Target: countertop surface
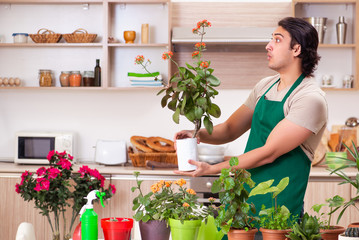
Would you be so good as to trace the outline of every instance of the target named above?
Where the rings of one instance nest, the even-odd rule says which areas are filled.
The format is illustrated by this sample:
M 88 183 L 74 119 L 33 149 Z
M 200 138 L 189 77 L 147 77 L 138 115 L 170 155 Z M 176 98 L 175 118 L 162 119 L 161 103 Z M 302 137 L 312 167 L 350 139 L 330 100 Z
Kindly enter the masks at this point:
M 74 164 L 73 167 L 74 171 L 78 171 L 81 166 L 86 165 L 94 170 L 96 168 L 101 174 L 106 175 L 122 175 L 133 176 L 134 171 L 139 171 L 141 175 L 145 175 L 152 176 L 150 175 L 161 176 L 179 176 L 173 173 L 174 169 L 147 169 L 143 167 L 123 166 L 119 165 L 113 166 L 108 166 L 91 163 L 82 163 L 80 164 Z M 0 175 L 16 175 L 21 173 L 27 170 L 31 172 L 34 172 L 40 167 L 44 165 L 31 165 L 17 164 L 6 162 L 0 162 Z M 310 174 L 310 178 L 326 178 L 328 177 L 333 178 L 338 177 L 334 174 L 331 175 L 329 170 L 325 167 L 320 166 L 320 167 L 314 166 L 316 167 L 312 167 Z M 356 168 L 347 168 L 344 172 L 350 177 L 354 177 L 358 172 Z

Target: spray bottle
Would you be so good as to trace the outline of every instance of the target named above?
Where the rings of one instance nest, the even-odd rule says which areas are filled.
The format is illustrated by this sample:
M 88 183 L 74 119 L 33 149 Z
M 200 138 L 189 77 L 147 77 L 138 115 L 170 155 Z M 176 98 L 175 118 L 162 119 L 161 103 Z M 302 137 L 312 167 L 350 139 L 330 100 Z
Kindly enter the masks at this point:
M 94 190 L 89 193 L 85 199 L 87 199 L 87 203 L 84 205 L 80 211 L 81 231 L 81 240 L 98 240 L 98 215 L 94 212 L 93 208 L 93 204 L 92 201 L 98 198 L 99 198 L 102 206 L 105 207 L 103 201 L 103 196 L 105 196 L 105 193 L 99 192 L 98 190 Z

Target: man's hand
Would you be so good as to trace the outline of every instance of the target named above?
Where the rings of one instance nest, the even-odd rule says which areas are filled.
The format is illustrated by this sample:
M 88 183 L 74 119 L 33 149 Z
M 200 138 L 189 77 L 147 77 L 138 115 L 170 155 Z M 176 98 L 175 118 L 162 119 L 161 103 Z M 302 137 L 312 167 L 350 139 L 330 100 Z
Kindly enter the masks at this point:
M 203 162 L 196 161 L 192 160 L 188 160 L 188 164 L 189 162 L 192 166 L 193 165 L 197 166 L 197 169 L 193 171 L 183 171 L 175 170 L 174 173 L 176 174 L 188 176 L 192 177 L 196 177 L 206 175 L 213 174 L 212 172 L 212 168 L 210 164 Z

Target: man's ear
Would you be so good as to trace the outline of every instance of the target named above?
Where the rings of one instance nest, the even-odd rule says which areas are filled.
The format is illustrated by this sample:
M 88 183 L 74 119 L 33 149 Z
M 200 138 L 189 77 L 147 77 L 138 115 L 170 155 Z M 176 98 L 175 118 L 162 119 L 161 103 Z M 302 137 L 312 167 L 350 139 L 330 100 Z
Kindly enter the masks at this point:
M 301 45 L 299 44 L 295 44 L 292 49 L 293 51 L 293 55 L 296 57 L 300 55 L 301 51 Z

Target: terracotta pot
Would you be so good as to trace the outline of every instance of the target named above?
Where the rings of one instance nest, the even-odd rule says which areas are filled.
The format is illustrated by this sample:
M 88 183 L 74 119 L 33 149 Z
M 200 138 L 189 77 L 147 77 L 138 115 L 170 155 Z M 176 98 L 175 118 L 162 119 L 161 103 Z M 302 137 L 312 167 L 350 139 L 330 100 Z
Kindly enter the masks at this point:
M 348 225 L 348 229 L 349 227 L 354 228 L 358 228 L 359 226 L 359 222 L 353 222 L 355 223 L 351 223 Z
M 156 220 L 152 220 L 152 221 L 145 222 L 141 221 L 139 222 L 139 226 L 142 240 L 168 240 L 170 235 L 170 229 L 167 225 L 167 222 L 163 220 L 161 221 Z
M 331 229 L 320 229 L 320 233 L 322 233 L 322 235 L 321 235 L 323 240 L 338 240 L 338 235 L 344 232 L 345 232 L 345 228 L 340 226 L 331 226 Z
M 228 233 L 228 239 L 231 240 L 253 240 L 255 236 L 255 235 L 258 231 L 259 230 L 255 228 L 247 231 L 243 230 L 235 229 L 230 229 L 230 231 Z
M 285 236 L 288 235 L 291 230 L 292 229 L 280 230 L 276 230 L 260 228 L 259 231 L 262 232 L 263 240 L 284 240 L 288 237 Z

